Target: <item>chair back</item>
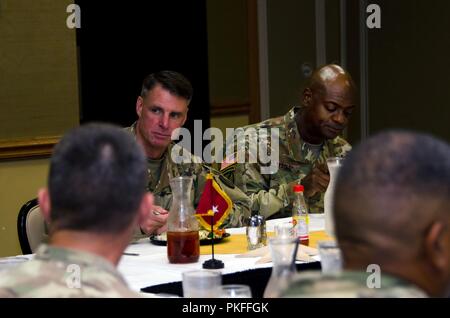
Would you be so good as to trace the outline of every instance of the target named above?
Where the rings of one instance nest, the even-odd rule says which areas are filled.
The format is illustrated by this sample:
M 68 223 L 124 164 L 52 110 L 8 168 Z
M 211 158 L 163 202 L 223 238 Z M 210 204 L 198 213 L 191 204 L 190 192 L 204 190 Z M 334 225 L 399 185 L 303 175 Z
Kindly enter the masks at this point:
M 24 204 L 21 209 L 18 216 L 17 225 L 19 240 L 23 255 L 24 254 L 30 254 L 34 253 L 39 245 L 47 239 L 46 227 L 44 218 L 41 213 L 39 205 L 37 199 L 33 199 Z

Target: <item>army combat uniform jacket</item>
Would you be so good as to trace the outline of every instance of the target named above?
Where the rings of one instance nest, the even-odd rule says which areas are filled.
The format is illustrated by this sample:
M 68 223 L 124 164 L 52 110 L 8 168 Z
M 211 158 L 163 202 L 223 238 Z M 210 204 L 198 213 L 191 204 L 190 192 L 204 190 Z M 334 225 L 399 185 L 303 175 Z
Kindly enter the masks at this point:
M 287 208 L 293 199 L 293 185 L 300 183 L 316 164 L 326 164 L 327 158 L 334 157 L 343 157 L 352 148 L 341 136 L 331 140 L 326 140 L 321 146 L 318 156 L 311 150 L 311 146 L 303 141 L 299 133 L 295 119 L 296 112 L 302 111 L 300 107 L 294 107 L 284 116 L 269 119 L 260 123 L 243 127 L 244 131 L 251 131 L 245 138 L 240 138 L 233 143 L 228 140 L 225 146 L 226 154 L 233 154 L 237 152 L 238 147 L 244 147 L 249 154 L 257 154 L 256 145 L 267 144 L 267 148 L 274 152 L 271 132 L 273 128 L 278 128 L 278 135 L 274 136 L 279 140 L 279 150 L 276 156 L 278 171 L 273 174 L 262 174 L 260 163 L 235 163 L 223 169 L 222 173 L 246 193 L 252 199 L 252 210 L 266 217 L 283 217 L 291 215 L 291 211 Z M 324 193 L 319 193 L 307 200 L 310 213 L 323 213 L 323 201 Z M 230 161 L 235 160 L 234 155 Z
M 122 276 L 110 262 L 99 256 L 90 253 L 51 246 L 42 244 L 37 251 L 34 259 L 24 263 L 10 270 L 3 271 L 0 277 L 0 297 L 29 297 L 48 298 L 73 297 L 139 297 L 139 295 L 128 288 Z
M 232 209 L 228 217 L 220 228 L 243 226 L 245 218 L 250 216 L 250 198 L 230 181 L 225 178 L 220 172 L 208 166 L 202 162 L 201 158 L 192 154 L 188 151 L 177 144 L 172 142 L 163 156 L 161 162 L 159 179 L 153 174 L 149 166 L 148 171 L 148 183 L 147 190 L 153 193 L 154 197 L 154 203 L 169 211 L 172 203 L 172 191 L 169 183 L 171 178 L 179 176 L 193 176 L 193 185 L 191 191 L 191 199 L 195 208 L 197 207 L 205 185 L 207 173 L 211 172 L 215 180 L 226 194 L 228 195 L 233 203 Z M 176 163 L 172 160 L 171 153 L 176 153 L 183 158 L 182 162 L 189 162 L 187 163 Z M 131 133 L 136 136 L 136 122 L 131 127 L 125 128 Z
M 334 276 L 325 276 L 320 272 L 311 271 L 302 273 L 296 276 L 285 291 L 281 295 L 282 297 L 295 298 L 389 298 L 422 298 L 427 297 L 426 293 L 413 284 L 388 274 L 380 272 L 379 277 L 375 277 L 375 273 L 369 272 L 344 271 L 342 274 Z

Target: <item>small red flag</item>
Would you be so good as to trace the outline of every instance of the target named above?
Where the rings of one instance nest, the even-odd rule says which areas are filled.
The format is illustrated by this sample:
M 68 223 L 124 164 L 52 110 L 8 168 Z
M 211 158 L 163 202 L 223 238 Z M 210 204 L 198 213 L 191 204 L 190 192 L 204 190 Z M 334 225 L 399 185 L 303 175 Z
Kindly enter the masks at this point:
M 213 222 L 213 229 L 214 231 L 218 230 L 221 225 L 225 220 L 230 212 L 232 207 L 232 201 L 224 191 L 220 187 L 209 172 L 207 178 L 203 192 L 196 210 L 196 215 L 201 225 L 206 229 L 211 229 L 211 222 Z

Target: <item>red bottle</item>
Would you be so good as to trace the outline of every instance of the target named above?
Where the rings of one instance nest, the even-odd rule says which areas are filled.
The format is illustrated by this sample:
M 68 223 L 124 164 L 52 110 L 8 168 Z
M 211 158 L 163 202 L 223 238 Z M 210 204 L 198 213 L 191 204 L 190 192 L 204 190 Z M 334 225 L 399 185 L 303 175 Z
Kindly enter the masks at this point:
M 299 239 L 301 244 L 305 245 L 309 245 L 309 218 L 308 209 L 303 195 L 304 187 L 303 185 L 295 185 L 293 189 L 294 191 L 295 199 L 293 203 L 292 218 L 294 233 Z

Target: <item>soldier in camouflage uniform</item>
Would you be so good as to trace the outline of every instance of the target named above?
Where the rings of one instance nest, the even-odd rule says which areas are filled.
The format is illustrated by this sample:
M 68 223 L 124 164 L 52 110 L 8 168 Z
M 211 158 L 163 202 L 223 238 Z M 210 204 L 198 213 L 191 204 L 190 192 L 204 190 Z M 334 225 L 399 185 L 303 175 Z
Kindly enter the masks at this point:
M 55 148 L 51 160 L 48 187 L 39 191 L 38 196 L 41 212 L 50 225 L 50 235 L 49 244 L 43 244 L 38 248 L 34 259 L 4 272 L 0 276 L 0 297 L 138 297 L 139 295 L 128 288 L 123 278 L 116 268 L 124 250 L 129 243 L 139 218 L 146 218 L 152 207 L 152 194 L 145 192 L 146 176 L 146 159 L 140 148 L 131 136 L 120 128 L 107 125 L 87 125 L 75 129 L 65 135 Z
M 400 131 L 390 131 L 373 136 L 354 149 L 349 155 L 340 171 L 336 186 L 334 217 L 336 236 L 342 251 L 345 270 L 341 276 L 331 278 L 318 275 L 304 276 L 291 285 L 284 295 L 291 297 L 420 297 L 424 296 L 439 297 L 449 297 L 450 290 L 450 144 L 429 135 Z
M 243 226 L 245 218 L 250 217 L 250 198 L 230 181 L 223 176 L 222 173 L 203 163 L 199 157 L 191 154 L 184 149 L 181 151 L 181 146 L 175 143 L 170 143 L 162 158 L 157 161 L 156 171 L 153 165 L 154 160 L 148 158 L 148 166 L 147 171 L 148 175 L 147 190 L 153 193 L 155 204 L 153 211 L 157 213 L 161 213 L 165 214 L 170 209 L 172 201 L 172 192 L 169 182 L 171 178 L 179 176 L 192 176 L 193 180 L 193 185 L 191 191 L 191 197 L 194 207 L 198 205 L 206 179 L 207 172 L 212 172 L 214 179 L 227 194 L 233 202 L 233 207 L 227 219 L 222 225 L 222 228 Z M 191 163 L 174 163 L 170 155 L 173 151 L 179 153 Z M 136 122 L 130 127 L 125 129 L 136 136 Z M 164 226 L 157 231 L 159 233 L 167 228 Z M 137 233 L 136 238 L 144 236 Z
M 329 182 L 329 176 L 326 166 L 326 159 L 332 157 L 343 157 L 351 148 L 348 142 L 338 136 L 346 126 L 352 111 L 355 107 L 355 99 L 354 84 L 349 74 L 337 65 L 327 65 L 314 72 L 308 86 L 303 93 L 303 107 L 294 107 L 286 115 L 276 118 L 269 119 L 260 123 L 244 127 L 246 138 L 240 138 L 235 142 L 228 140 L 226 147 L 226 154 L 231 154 L 222 166 L 222 172 L 239 187 L 252 198 L 252 210 L 257 212 L 266 217 L 282 217 L 291 215 L 290 209 L 286 208 L 293 199 L 293 184 L 304 184 L 305 190 L 304 194 L 308 204 L 310 213 L 323 213 L 323 197 Z M 272 142 L 274 135 L 277 140 L 279 147 L 277 159 L 278 171 L 273 174 L 261 173 L 261 163 L 236 163 L 236 154 L 242 146 L 250 156 L 255 157 L 257 145 L 265 144 L 273 152 L 277 151 Z M 278 129 L 279 135 L 273 133 L 273 128 Z
M 339 275 L 324 276 L 319 272 L 310 271 L 297 274 L 291 283 L 289 289 L 282 293 L 281 297 L 292 298 L 298 298 L 302 297 L 313 298 L 421 298 L 426 297 L 426 293 L 413 284 L 404 280 L 392 276 L 388 274 L 382 273 L 379 278 L 379 282 L 375 282 L 374 273 L 346 271 Z M 379 283 L 379 288 L 375 285 L 375 283 Z
M 2 272 L 0 279 L 0 298 L 9 297 L 23 297 L 27 298 L 34 297 L 42 298 L 67 297 L 139 297 L 139 295 L 128 288 L 124 279 L 112 263 L 101 257 L 90 253 L 42 244 L 38 249 L 33 260 L 20 265 L 13 270 Z
M 170 179 L 182 175 L 193 176 L 193 187 L 191 197 L 195 207 L 199 201 L 206 179 L 206 175 L 210 170 L 215 174 L 214 178 L 233 201 L 233 209 L 222 227 L 241 226 L 244 218 L 250 215 L 250 202 L 248 197 L 238 188 L 217 172 L 203 164 L 200 158 L 193 155 L 171 140 L 171 135 L 175 129 L 182 127 L 187 118 L 188 106 L 192 96 L 192 87 L 189 81 L 181 74 L 171 71 L 161 71 L 150 75 L 145 78 L 142 87 L 141 93 L 136 102 L 136 111 L 139 119 L 127 130 L 134 135 L 138 143 L 144 148 L 148 161 L 148 177 L 147 190 L 153 192 L 155 199 L 155 205 L 153 211 L 148 218 L 140 223 L 140 229 L 144 235 L 153 234 L 159 234 L 167 230 L 166 223 L 172 199 L 172 193 L 169 183 Z M 175 163 L 172 157 L 173 153 L 180 154 L 184 163 Z

